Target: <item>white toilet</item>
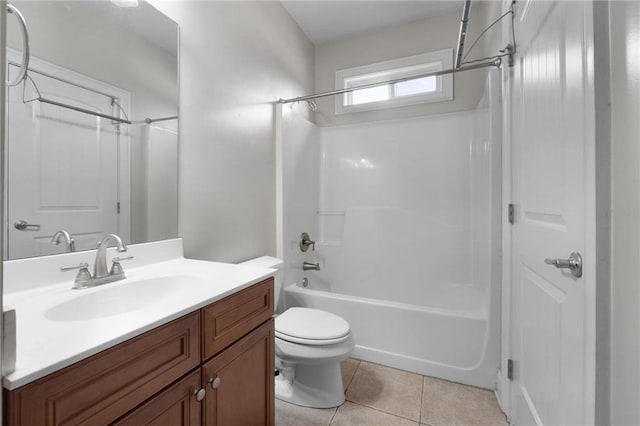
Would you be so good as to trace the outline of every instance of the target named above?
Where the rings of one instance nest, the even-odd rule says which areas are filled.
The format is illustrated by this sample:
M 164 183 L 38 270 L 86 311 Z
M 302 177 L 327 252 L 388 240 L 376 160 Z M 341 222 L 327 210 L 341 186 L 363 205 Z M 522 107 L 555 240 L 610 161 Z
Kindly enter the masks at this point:
M 343 403 L 345 399 L 340 366 L 340 362 L 349 357 L 354 348 L 354 340 L 350 330 L 349 323 L 337 315 L 324 311 L 308 308 L 292 307 L 275 318 L 275 365 L 280 373 L 276 378 L 275 392 L 276 398 L 302 406 L 317 408 L 337 407 Z M 284 262 L 277 258 L 265 256 L 247 261 L 241 264 L 276 269 L 274 293 L 275 297 L 274 306 L 278 306 L 278 300 L 283 282 Z

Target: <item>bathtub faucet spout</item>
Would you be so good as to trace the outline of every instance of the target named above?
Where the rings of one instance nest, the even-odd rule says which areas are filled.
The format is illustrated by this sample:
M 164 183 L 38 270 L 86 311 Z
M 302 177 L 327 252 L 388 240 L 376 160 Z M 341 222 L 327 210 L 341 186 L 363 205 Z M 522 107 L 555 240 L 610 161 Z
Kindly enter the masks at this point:
M 319 263 L 317 263 L 305 262 L 307 261 L 303 262 L 303 268 L 301 268 L 305 271 L 312 270 L 316 271 L 320 271 L 320 268 Z

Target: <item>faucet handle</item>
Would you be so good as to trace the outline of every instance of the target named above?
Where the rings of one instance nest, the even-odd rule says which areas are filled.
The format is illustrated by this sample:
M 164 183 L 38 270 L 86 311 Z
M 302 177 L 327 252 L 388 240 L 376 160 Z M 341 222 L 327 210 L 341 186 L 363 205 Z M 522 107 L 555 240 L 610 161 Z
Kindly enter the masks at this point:
M 114 257 L 112 260 L 112 266 L 110 272 L 109 270 L 109 275 L 123 275 L 124 277 L 124 272 L 120 264 L 121 261 L 130 260 L 134 258 L 134 256 L 129 256 L 124 258 Z
M 306 252 L 310 246 L 312 247 L 312 251 L 315 251 L 315 241 L 311 240 L 308 234 L 309 233 L 303 232 L 300 237 L 299 246 L 299 247 L 302 252 Z
M 61 272 L 65 272 L 77 269 L 83 270 L 81 269 L 87 269 L 89 265 L 85 262 L 83 262 L 76 266 L 66 267 L 61 267 L 60 270 Z
M 77 266 L 60 268 L 60 271 L 65 272 L 73 270 L 78 269 L 78 272 L 74 280 L 74 284 L 72 288 L 77 289 L 86 288 L 88 284 L 92 278 L 90 271 L 88 270 L 89 264 L 84 262 Z

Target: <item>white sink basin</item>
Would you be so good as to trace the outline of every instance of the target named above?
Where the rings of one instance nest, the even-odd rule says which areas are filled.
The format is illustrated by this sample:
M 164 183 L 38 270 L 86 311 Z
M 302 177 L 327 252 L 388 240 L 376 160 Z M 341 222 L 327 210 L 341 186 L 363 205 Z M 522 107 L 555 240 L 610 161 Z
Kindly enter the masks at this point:
M 144 309 L 158 303 L 169 302 L 175 297 L 188 290 L 189 286 L 207 284 L 201 278 L 185 275 L 176 275 L 132 280 L 128 279 L 121 283 L 112 283 L 97 287 L 96 290 L 59 304 L 45 311 L 44 317 L 53 321 L 81 321 L 112 316 L 129 313 Z M 85 290 L 72 290 L 80 293 Z

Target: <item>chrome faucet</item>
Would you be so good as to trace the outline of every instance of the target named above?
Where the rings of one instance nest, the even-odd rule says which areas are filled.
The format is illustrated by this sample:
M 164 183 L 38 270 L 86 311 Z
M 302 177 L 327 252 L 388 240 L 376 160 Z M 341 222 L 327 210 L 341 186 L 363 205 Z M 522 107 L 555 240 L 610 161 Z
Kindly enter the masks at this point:
M 124 279 L 126 278 L 120 262 L 124 260 L 133 259 L 133 256 L 125 258 L 115 257 L 112 261 L 112 266 L 110 272 L 107 268 L 106 259 L 106 254 L 108 242 L 112 240 L 116 242 L 116 250 L 121 253 L 127 251 L 127 247 L 118 235 L 113 234 L 109 234 L 102 239 L 97 245 L 97 250 L 94 265 L 94 271 L 93 275 L 88 271 L 89 265 L 83 262 L 76 266 L 60 268 L 63 272 L 79 269 L 78 273 L 74 281 L 73 289 L 84 289 Z
M 57 231 L 54 235 L 51 240 L 51 244 L 56 245 L 60 244 L 62 238 L 64 239 L 67 248 L 67 252 L 76 252 L 75 245 L 75 241 L 66 230 L 62 229 Z
M 320 268 L 319 263 L 313 263 L 305 261 L 303 263 L 303 271 L 310 271 L 308 270 L 320 271 Z
M 107 244 L 110 240 L 114 240 L 116 243 L 116 249 L 118 253 L 127 251 L 127 247 L 123 242 L 120 237 L 115 234 L 109 234 L 100 241 L 98 242 L 96 255 L 94 263 L 94 271 L 93 278 L 94 280 L 104 278 L 110 275 L 106 263 L 106 252 L 108 244 Z

